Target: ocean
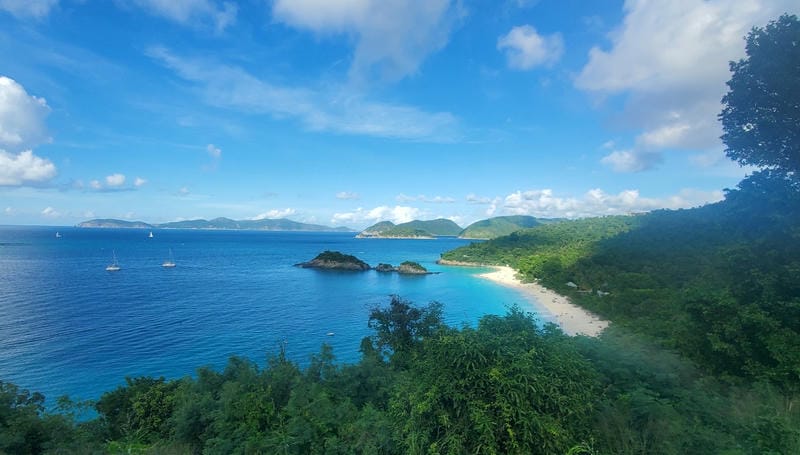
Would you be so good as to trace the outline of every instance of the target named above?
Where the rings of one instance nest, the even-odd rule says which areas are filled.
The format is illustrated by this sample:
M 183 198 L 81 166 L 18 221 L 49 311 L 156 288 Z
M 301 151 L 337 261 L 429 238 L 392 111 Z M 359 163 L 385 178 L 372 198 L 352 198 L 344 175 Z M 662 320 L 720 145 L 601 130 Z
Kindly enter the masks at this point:
M 430 240 L 358 239 L 351 233 L 169 230 L 154 230 L 152 239 L 145 230 L 6 226 L 0 228 L 0 380 L 45 394 L 51 406 L 57 396 L 68 395 L 75 400 L 96 399 L 104 392 L 123 384 L 126 376 L 184 377 L 202 366 L 223 367 L 231 354 L 248 358 L 262 365 L 284 345 L 288 357 L 304 366 L 324 342 L 332 346 L 338 362 L 357 362 L 360 340 L 371 333 L 367 325 L 369 311 L 373 306 L 386 304 L 393 293 L 419 305 L 434 301 L 443 303 L 446 321 L 452 325 L 474 325 L 483 314 L 503 314 L 512 303 L 532 312 L 533 307 L 520 292 L 474 276 L 486 269 L 438 266 L 435 262 L 441 253 L 470 242 L 453 238 Z M 369 272 L 333 272 L 293 267 L 297 263 L 309 260 L 326 249 L 354 255 L 374 266 L 382 262 L 396 265 L 405 260 L 417 261 L 437 275 L 407 276 Z M 113 273 L 105 270 L 114 253 L 122 270 Z M 171 252 L 177 265 L 171 269 L 160 266 Z

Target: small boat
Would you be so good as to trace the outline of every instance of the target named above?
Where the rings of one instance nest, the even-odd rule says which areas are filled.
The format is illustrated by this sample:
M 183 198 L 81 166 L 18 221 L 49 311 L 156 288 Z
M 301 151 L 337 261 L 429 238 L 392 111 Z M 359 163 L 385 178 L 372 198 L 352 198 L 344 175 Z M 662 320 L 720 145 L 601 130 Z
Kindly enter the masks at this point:
M 118 271 L 122 268 L 118 265 L 116 257 L 115 252 L 115 250 L 112 254 L 113 260 L 112 264 L 108 265 L 105 270 L 110 272 L 117 271 Z
M 61 232 L 56 232 L 55 235 L 56 238 L 60 238 L 63 236 L 59 233 Z
M 172 268 L 176 267 L 173 256 L 171 248 L 169 251 L 170 255 L 169 259 L 165 261 L 162 263 L 162 267 L 167 268 Z
M 326 333 L 326 336 L 333 336 L 336 334 L 333 332 L 330 332 Z
M 152 231 L 150 231 L 148 237 L 149 238 L 153 238 L 154 236 Z

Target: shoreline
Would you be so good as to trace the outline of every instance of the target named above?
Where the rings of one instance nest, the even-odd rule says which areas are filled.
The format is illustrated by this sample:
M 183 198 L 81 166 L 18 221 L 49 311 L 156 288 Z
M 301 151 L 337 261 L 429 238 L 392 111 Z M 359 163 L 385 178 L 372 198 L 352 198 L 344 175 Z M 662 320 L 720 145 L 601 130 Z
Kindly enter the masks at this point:
M 598 337 L 609 324 L 609 321 L 603 320 L 598 316 L 570 302 L 568 297 L 559 294 L 536 283 L 524 283 L 518 279 L 515 270 L 507 266 L 490 266 L 494 271 L 476 275 L 481 278 L 490 280 L 504 286 L 510 287 L 520 290 L 528 299 L 532 305 L 546 309 L 564 333 L 571 336 L 584 335 L 591 337 Z

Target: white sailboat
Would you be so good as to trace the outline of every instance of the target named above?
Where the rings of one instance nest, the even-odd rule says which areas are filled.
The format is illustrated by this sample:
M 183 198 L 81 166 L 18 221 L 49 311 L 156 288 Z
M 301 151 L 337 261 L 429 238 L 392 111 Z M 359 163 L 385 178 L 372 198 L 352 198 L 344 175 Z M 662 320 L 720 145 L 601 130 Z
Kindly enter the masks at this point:
M 148 237 L 149 238 L 153 238 L 154 236 L 152 231 L 150 231 Z
M 60 234 L 61 233 L 57 231 L 55 234 L 56 239 L 57 238 L 61 238 L 63 236 Z
M 171 248 L 169 250 L 169 259 L 165 261 L 162 263 L 162 267 L 167 268 L 172 268 L 176 267 L 176 263 L 174 261 L 173 254 Z
M 112 253 L 113 260 L 112 264 L 108 265 L 105 270 L 110 272 L 117 271 L 118 271 L 122 268 L 118 265 L 116 257 L 115 252 L 114 250 Z

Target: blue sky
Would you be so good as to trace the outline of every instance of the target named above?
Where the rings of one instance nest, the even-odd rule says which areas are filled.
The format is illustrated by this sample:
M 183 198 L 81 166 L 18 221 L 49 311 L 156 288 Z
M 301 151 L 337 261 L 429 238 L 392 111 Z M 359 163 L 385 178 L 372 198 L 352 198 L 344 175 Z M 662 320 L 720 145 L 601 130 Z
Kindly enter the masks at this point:
M 724 158 L 717 115 L 729 76 L 728 61 L 744 57 L 744 34 L 785 12 L 800 13 L 796 2 L 779 0 L 572 1 L 540 0 L 477 1 L 325 0 L 0 0 L 0 224 L 70 225 L 89 218 L 119 218 L 155 222 L 224 216 L 237 219 L 286 217 L 300 221 L 360 228 L 381 220 L 402 221 L 448 217 L 462 225 L 491 216 L 525 213 L 540 217 L 578 217 L 695 206 L 718 200 L 748 172 Z

